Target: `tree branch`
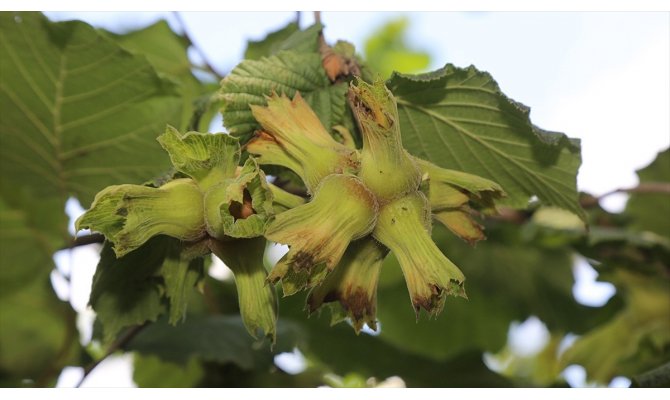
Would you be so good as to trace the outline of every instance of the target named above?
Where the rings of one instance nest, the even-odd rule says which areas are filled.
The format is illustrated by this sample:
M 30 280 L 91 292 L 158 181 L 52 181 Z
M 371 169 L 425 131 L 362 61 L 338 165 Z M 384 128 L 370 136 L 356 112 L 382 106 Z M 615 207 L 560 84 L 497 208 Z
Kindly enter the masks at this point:
M 648 194 L 652 193 L 663 194 L 670 194 L 670 183 L 664 182 L 643 182 L 632 188 L 619 188 L 605 193 L 599 196 L 591 196 L 582 200 L 581 205 L 586 208 L 595 206 L 604 198 L 617 193 L 641 193 Z
M 633 385 L 630 387 L 653 388 L 661 388 L 670 386 L 670 361 L 652 370 L 633 377 Z
M 150 323 L 146 322 L 141 325 L 137 325 L 129 329 L 120 337 L 112 343 L 104 355 L 99 359 L 88 365 L 84 370 L 84 375 L 75 387 L 79 389 L 87 377 L 98 365 L 112 354 L 118 350 L 124 347 L 139 333 Z
M 200 47 L 195 44 L 188 32 L 185 22 L 178 11 L 173 11 L 173 15 L 178 22 L 182 29 L 184 37 L 188 42 L 196 51 L 200 56 L 203 62 L 205 69 L 211 73 L 219 80 L 223 79 L 224 75 L 218 72 L 209 61 L 207 57 Z
M 97 233 L 91 233 L 93 234 L 78 236 L 72 239 L 69 245 L 60 249 L 61 250 L 67 249 L 71 249 L 75 247 L 87 245 L 97 243 L 103 243 L 105 239 L 104 235 Z
M 604 194 L 598 198 L 602 198 L 608 196 L 612 194 L 623 192 L 630 193 L 661 193 L 670 194 L 670 183 L 664 182 L 645 182 L 638 184 L 638 186 L 630 188 L 620 188 Z

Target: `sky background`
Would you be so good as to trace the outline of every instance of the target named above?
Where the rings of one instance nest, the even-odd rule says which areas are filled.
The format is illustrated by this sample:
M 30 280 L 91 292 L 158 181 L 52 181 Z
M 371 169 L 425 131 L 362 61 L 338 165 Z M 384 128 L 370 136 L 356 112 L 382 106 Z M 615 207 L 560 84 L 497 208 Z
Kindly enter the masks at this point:
M 361 49 L 366 38 L 387 21 L 404 16 L 410 20 L 408 36 L 411 46 L 428 52 L 432 58 L 431 69 L 439 68 L 448 62 L 463 67 L 473 64 L 479 69 L 490 72 L 508 96 L 531 107 L 531 120 L 543 129 L 563 132 L 582 141 L 582 165 L 578 177 L 578 189 L 598 195 L 637 184 L 636 170 L 649 164 L 658 152 L 670 146 L 670 13 L 624 12 L 555 13 L 541 12 L 439 12 L 417 13 L 379 12 L 362 13 L 326 12 L 321 16 L 326 41 L 348 40 Z M 190 36 L 218 71 L 225 74 L 241 60 L 248 39 L 260 40 L 269 32 L 283 27 L 297 15 L 292 12 L 258 13 L 185 12 L 180 14 Z M 84 331 L 93 314 L 85 307 L 97 254 L 94 250 L 84 248 L 57 254 L 56 258 L 60 270 L 71 272 L 72 280 L 69 287 L 61 287 L 61 296 L 70 299 L 75 309 L 81 312 L 80 323 Z M 172 14 L 163 12 L 139 13 L 65 13 L 47 12 L 51 20 L 81 19 L 99 27 L 119 33 L 140 28 L 164 17 L 178 33 L 185 29 Z M 595 305 L 613 295 L 613 289 L 605 284 L 594 284 L 595 272 L 583 262 L 577 261 L 575 271 L 576 277 L 575 296 L 585 303 Z M 91 386 L 108 385 L 126 386 L 133 383 L 128 359 L 112 358 L 91 374 L 86 384 Z M 522 343 L 530 337 L 540 341 L 544 334 L 542 322 L 532 320 L 512 330 L 511 340 Z M 604 205 L 611 211 L 621 211 L 625 205 L 626 194 L 618 194 L 604 198 Z M 61 386 L 71 386 L 80 372 L 71 370 L 63 374 Z M 307 26 L 313 22 L 313 13 L 301 13 L 301 25 Z M 585 384 L 578 368 L 570 375 L 575 384 Z M 70 203 L 69 211 L 77 213 L 77 203 Z M 191 55 L 197 62 L 198 54 L 192 51 Z

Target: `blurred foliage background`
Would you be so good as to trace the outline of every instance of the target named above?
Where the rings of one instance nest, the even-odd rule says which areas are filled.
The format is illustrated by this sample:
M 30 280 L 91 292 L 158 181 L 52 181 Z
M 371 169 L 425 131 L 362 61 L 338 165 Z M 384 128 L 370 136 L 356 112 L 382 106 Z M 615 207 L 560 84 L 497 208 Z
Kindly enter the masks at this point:
M 563 371 L 569 366 L 582 365 L 591 385 L 606 385 L 617 376 L 627 377 L 634 386 L 670 386 L 670 151 L 662 151 L 651 165 L 639 171 L 640 185 L 629 190 L 630 198 L 623 213 L 611 214 L 599 206 L 599 199 L 582 192 L 579 200 L 587 215 L 588 228 L 570 212 L 537 204 L 524 211 L 509 210 L 484 222 L 488 239 L 472 248 L 436 225 L 433 239 L 466 274 L 469 301 L 448 298 L 443 315 L 432 321 L 423 316 L 416 322 L 396 259 L 386 259 L 378 293 L 380 331 L 356 334 L 345 324 L 330 326 L 329 314 L 306 317 L 303 294 L 281 298 L 277 345 L 255 342 L 246 332 L 240 319 L 233 277 L 215 278 L 208 274 L 194 287 L 180 288 L 179 296 L 189 299 L 187 317 L 174 327 L 164 315 L 169 302 L 163 291 L 177 291 L 158 276 L 165 254 L 134 253 L 135 259 L 116 263 L 114 271 L 98 267 L 91 300 L 99 314 L 90 341 L 81 337 L 76 309 L 58 298 L 51 284 L 54 252 L 84 243 L 68 232 L 64 205 L 71 195 L 87 206 L 97 190 L 111 183 L 142 182 L 166 172 L 169 161 L 152 138 L 167 124 L 206 131 L 219 106 L 217 73 L 205 65 L 193 65 L 188 56 L 189 38 L 173 32 L 164 21 L 120 36 L 81 23 L 54 24 L 39 14 L 1 13 L 2 56 L 0 147 L 2 174 L 0 202 L 0 386 L 53 386 L 65 366 L 81 366 L 88 372 L 110 354 L 133 353 L 133 380 L 141 387 L 284 387 L 405 385 L 409 387 L 567 387 Z M 387 79 L 394 70 L 410 74 L 426 70 L 431 55 L 406 43 L 408 20 L 398 19 L 378 28 L 356 56 L 372 71 Z M 613 284 L 617 292 L 600 306 L 580 304 L 573 295 L 575 262 L 587 262 L 598 274 L 598 280 Z M 250 42 L 245 58 L 252 59 L 275 53 L 299 27 L 294 23 L 258 42 Z M 523 321 L 546 327 L 545 333 L 530 350 L 515 345 L 509 331 Z M 297 369 L 276 361 L 280 353 L 293 353 Z M 64 64 L 78 73 L 63 89 Z M 273 249 L 269 247 L 264 260 L 270 267 Z

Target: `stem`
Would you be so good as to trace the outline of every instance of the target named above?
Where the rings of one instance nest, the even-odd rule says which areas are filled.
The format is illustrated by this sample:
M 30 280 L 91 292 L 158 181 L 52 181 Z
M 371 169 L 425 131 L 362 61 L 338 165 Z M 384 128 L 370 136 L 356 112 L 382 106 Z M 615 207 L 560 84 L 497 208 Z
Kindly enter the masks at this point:
M 104 235 L 97 233 L 93 233 L 93 234 L 78 236 L 72 239 L 70 243 L 66 246 L 61 248 L 60 250 L 67 249 L 71 249 L 75 247 L 87 245 L 97 243 L 103 243 L 105 239 Z
M 318 40 L 318 49 L 323 59 L 330 49 L 330 48 L 325 41 L 324 34 L 323 35 L 323 30 L 322 28 L 319 32 L 317 40 Z M 314 11 L 314 24 L 321 24 L 321 12 L 319 11 Z
M 83 377 L 81 379 L 75 387 L 79 389 L 89 374 L 103 361 L 112 354 L 126 345 L 139 333 L 149 324 L 146 322 L 141 325 L 137 325 L 127 330 L 124 334 L 111 344 L 106 353 L 99 359 L 90 364 L 85 368 Z
M 622 192 L 631 193 L 661 193 L 670 194 L 670 183 L 662 182 L 644 182 L 635 187 L 629 188 L 621 188 L 611 191 L 599 196 L 599 199 L 613 194 Z
M 670 384 L 670 361 L 652 370 L 633 377 L 633 385 L 630 387 L 653 388 L 659 388 L 668 387 Z
M 591 197 L 583 200 L 581 205 L 586 208 L 595 206 L 604 198 L 619 193 L 641 193 L 648 194 L 652 193 L 665 194 L 670 194 L 670 183 L 662 182 L 644 182 L 635 187 L 629 188 L 618 188 L 596 197 Z
M 584 208 L 591 208 L 597 206 L 602 199 L 611 195 L 619 193 L 631 193 L 654 194 L 666 194 L 670 195 L 670 183 L 662 182 L 644 182 L 635 187 L 627 188 L 620 188 L 610 191 L 599 196 L 588 196 L 581 199 L 579 204 Z M 489 216 L 488 218 L 496 220 L 509 222 L 517 224 L 523 224 L 532 216 L 532 212 L 521 210 L 516 210 L 507 208 L 503 208 L 498 215 Z
M 175 18 L 178 22 L 182 29 L 184 38 L 188 41 L 189 45 L 193 47 L 202 59 L 205 69 L 211 73 L 219 80 L 223 79 L 224 75 L 218 72 L 209 61 L 207 57 L 200 47 L 195 44 L 188 32 L 185 22 L 178 11 L 174 11 L 173 14 Z

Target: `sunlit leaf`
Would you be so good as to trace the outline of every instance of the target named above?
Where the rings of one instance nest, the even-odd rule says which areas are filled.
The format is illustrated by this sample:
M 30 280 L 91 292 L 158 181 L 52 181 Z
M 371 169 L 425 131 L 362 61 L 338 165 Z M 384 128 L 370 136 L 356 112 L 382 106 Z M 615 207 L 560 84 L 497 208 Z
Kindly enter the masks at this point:
M 172 31 L 168 24 L 165 20 L 161 20 L 147 27 L 121 35 L 113 35 L 117 42 L 126 49 L 139 56 L 144 56 L 160 75 L 175 82 L 182 101 L 180 124 L 178 125 L 181 130 L 186 130 L 196 107 L 195 100 L 202 95 L 205 99 L 208 91 L 213 93 L 216 89 L 215 85 L 209 86 L 200 82 L 192 73 L 193 66 L 190 61 L 187 53 L 190 43 L 187 38 Z
M 232 135 L 245 138 L 261 126 L 254 119 L 249 105 L 266 105 L 266 97 L 274 93 L 285 94 L 292 98 L 298 90 L 317 115 L 328 131 L 335 125 L 340 124 L 345 114 L 345 97 L 348 87 L 345 83 L 332 85 L 321 65 L 321 56 L 315 52 L 282 51 L 274 55 L 258 60 L 246 60 L 241 63 L 222 81 L 221 94 L 224 100 L 222 111 L 225 126 Z
M 3 192 L 9 188 L 24 188 L 33 196 L 58 198 L 64 203 L 69 195 L 75 195 L 84 204 L 89 204 L 98 189 L 116 183 L 140 183 L 165 170 L 170 163 L 154 139 L 169 122 L 178 125 L 181 100 L 177 97 L 173 84 L 161 78 L 144 56 L 133 55 L 85 23 L 78 21 L 52 23 L 39 13 L 1 13 L 0 18 L 0 48 L 4 55 L 1 60 L 0 95 L 2 145 L 0 149 L 0 170 L 13 172 L 4 176 Z
M 284 27 L 276 31 L 270 33 L 264 38 L 258 41 L 249 40 L 244 55 L 244 59 L 249 59 L 256 60 L 270 56 L 282 50 L 295 50 L 303 52 L 315 52 L 318 48 L 317 37 L 323 27 L 320 23 L 315 24 L 304 30 L 300 30 L 297 23 L 292 22 Z
M 544 205 L 552 205 L 568 210 L 584 219 L 585 215 L 577 200 L 576 175 L 581 162 L 579 142 L 570 139 L 562 133 L 548 132 L 534 126 L 529 119 L 529 108 L 506 97 L 489 74 L 470 67 L 463 69 L 448 64 L 444 68 L 421 75 L 394 74 L 387 84 L 397 98 L 404 146 L 412 153 L 445 168 L 455 169 L 485 177 L 499 183 L 508 196 L 503 203 L 515 208 L 526 208 L 531 197 L 536 195 Z
M 396 71 L 404 73 L 412 73 L 419 72 L 426 69 L 430 63 L 430 56 L 427 52 L 416 49 L 407 43 L 407 35 L 410 21 L 406 18 L 400 18 L 388 22 L 379 28 L 368 37 L 364 45 L 365 59 L 368 67 L 385 78 L 391 76 L 392 72 Z

